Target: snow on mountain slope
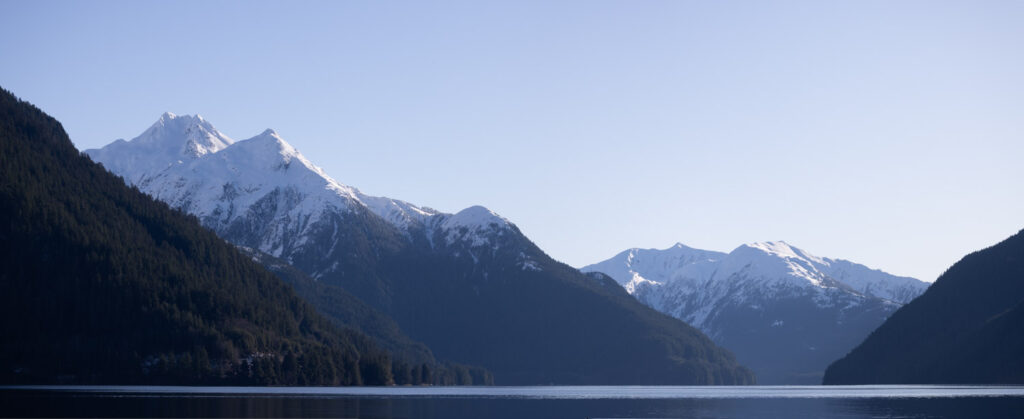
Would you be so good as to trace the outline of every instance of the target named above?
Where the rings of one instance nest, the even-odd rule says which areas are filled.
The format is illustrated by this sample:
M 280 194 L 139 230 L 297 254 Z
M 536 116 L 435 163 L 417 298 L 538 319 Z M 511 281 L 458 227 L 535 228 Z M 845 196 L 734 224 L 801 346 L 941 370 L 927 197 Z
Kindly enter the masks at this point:
M 929 284 L 914 278 L 897 276 L 859 264 L 844 260 L 824 258 L 826 266 L 820 268 L 829 276 L 861 293 L 882 298 L 903 304 L 908 303 L 925 291 Z
M 164 114 L 149 128 L 137 137 L 128 142 L 121 139 L 99 150 L 87 150 L 86 152 L 94 161 L 103 162 L 107 169 L 126 178 L 131 183 L 135 183 L 148 174 L 162 170 L 170 165 L 192 160 L 210 153 L 215 153 L 228 147 L 235 141 L 221 133 L 199 115 L 193 116 L 177 116 L 169 112 Z
M 629 249 L 606 261 L 583 268 L 583 272 L 603 272 L 614 279 L 631 293 L 635 292 L 637 286 L 645 283 L 664 284 L 671 278 L 671 274 L 684 267 L 693 265 L 712 266 L 709 262 L 715 262 L 725 257 L 726 253 L 694 249 L 679 243 L 665 250 L 649 249 Z
M 481 206 L 472 206 L 452 215 L 445 217 L 440 226 L 446 233 L 445 237 L 448 245 L 462 239 L 470 242 L 473 248 L 487 244 L 487 238 L 492 231 L 500 232 L 503 226 L 510 224 L 508 220 Z
M 119 140 L 101 149 L 85 150 L 88 155 L 148 194 L 196 216 L 207 226 L 221 233 L 243 230 L 254 237 L 241 241 L 273 256 L 287 258 L 290 249 L 303 245 L 310 236 L 334 228 L 319 222 L 323 219 L 340 216 L 358 208 L 366 209 L 406 234 L 413 228 L 423 229 L 429 238 L 438 227 L 449 240 L 465 240 L 476 245 L 488 242 L 490 233 L 512 227 L 509 221 L 482 207 L 472 207 L 456 214 L 447 214 L 394 199 L 370 196 L 333 179 L 270 129 L 254 137 L 236 142 L 221 133 L 200 116 L 177 116 L 167 112 L 144 133 L 129 142 Z
M 690 248 L 679 244 L 665 250 L 645 249 L 630 249 L 602 262 L 581 268 L 582 272 L 602 272 L 612 277 L 632 295 L 648 306 L 693 325 L 736 354 L 739 360 L 757 371 L 761 383 L 786 384 L 817 383 L 828 363 L 849 351 L 900 306 L 923 292 L 928 284 L 912 278 L 898 277 L 847 261 L 819 257 L 780 241 L 743 244 L 727 254 Z
M 741 246 L 731 254 L 751 254 L 750 262 L 742 261 L 738 263 L 754 263 L 755 259 L 763 262 L 758 265 L 764 272 L 768 264 L 773 264 L 774 272 L 768 272 L 766 276 L 785 276 L 799 280 L 805 280 L 817 286 L 847 288 L 867 296 L 889 300 L 903 305 L 924 292 L 929 284 L 913 278 L 896 276 L 858 264 L 849 261 L 818 257 L 780 241 L 778 242 L 764 242 Z
M 425 207 L 421 208 L 407 202 L 384 197 L 378 197 L 366 195 L 356 190 L 357 196 L 361 202 L 367 206 L 370 210 L 402 230 L 406 230 L 414 225 L 422 225 L 432 218 L 443 214 L 433 209 Z
M 849 289 L 865 295 L 889 300 L 902 304 L 907 302 L 923 292 L 928 284 L 913 278 L 896 276 L 849 261 L 818 257 L 778 240 L 778 242 L 760 242 L 741 245 L 728 254 L 724 253 L 690 248 L 678 243 L 666 250 L 648 249 L 629 249 L 607 260 L 581 268 L 585 272 L 602 272 L 612 277 L 631 293 L 635 293 L 637 284 L 665 285 L 671 282 L 689 282 L 703 285 L 713 280 L 724 281 L 734 276 L 765 282 L 784 282 L 796 286 L 832 287 Z

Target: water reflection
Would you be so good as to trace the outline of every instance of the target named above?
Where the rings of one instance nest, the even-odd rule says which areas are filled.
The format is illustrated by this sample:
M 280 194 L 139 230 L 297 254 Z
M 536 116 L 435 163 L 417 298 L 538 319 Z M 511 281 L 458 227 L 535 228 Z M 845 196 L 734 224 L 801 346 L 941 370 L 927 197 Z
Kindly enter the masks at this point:
M 898 418 L 936 417 L 941 418 L 1015 417 L 1024 412 L 1024 397 L 855 398 L 724 398 L 640 399 L 559 399 L 463 397 L 360 397 L 329 395 L 268 395 L 97 393 L 40 391 L 36 390 L 0 390 L 1 415 L 19 417 L 330 417 L 353 418 L 659 418 L 674 417 L 699 418 Z

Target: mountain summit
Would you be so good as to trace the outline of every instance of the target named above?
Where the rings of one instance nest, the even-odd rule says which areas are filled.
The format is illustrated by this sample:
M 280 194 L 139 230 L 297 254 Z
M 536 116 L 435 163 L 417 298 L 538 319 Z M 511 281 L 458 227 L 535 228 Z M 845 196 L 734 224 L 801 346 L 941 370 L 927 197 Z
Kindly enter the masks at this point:
M 373 197 L 334 180 L 271 130 L 208 152 L 190 157 L 180 151 L 196 136 L 182 129 L 160 142 L 179 147 L 150 148 L 147 138 L 157 136 L 149 131 L 129 142 L 121 141 L 86 153 L 143 191 L 193 215 L 228 241 L 281 259 L 323 285 L 340 287 L 394 319 L 411 338 L 426 343 L 438 358 L 486 367 L 498 384 L 740 384 L 754 382 L 753 375 L 698 330 L 646 307 L 601 279 L 594 279 L 550 258 L 519 231 L 515 225 L 487 208 L 476 206 L 451 214 L 384 197 Z
M 923 292 L 927 284 L 912 278 L 895 276 L 848 261 L 818 257 L 782 241 L 743 244 L 729 253 L 700 250 L 677 244 L 667 249 L 629 249 L 607 260 L 581 268 L 585 272 L 601 272 L 610 276 L 641 302 L 664 313 L 683 320 L 705 332 L 720 344 L 736 353 L 739 360 L 755 369 L 761 384 L 817 384 L 829 362 L 843 355 L 886 319 L 888 315 Z
M 235 142 L 222 134 L 200 116 L 177 116 L 166 112 L 150 129 L 129 142 L 117 141 L 99 150 L 86 150 L 86 154 L 153 196 L 200 218 L 202 222 L 228 238 L 276 257 L 287 257 L 309 242 L 300 238 L 320 233 L 321 219 L 339 215 L 346 210 L 367 210 L 407 234 L 413 229 L 439 231 L 446 238 L 460 238 L 475 243 L 485 240 L 480 234 L 492 228 L 503 229 L 512 227 L 511 223 L 483 207 L 472 207 L 453 215 L 441 213 L 389 198 L 370 196 L 334 180 L 270 128 L 251 138 Z M 332 268 L 316 271 L 317 277 L 329 274 Z
M 201 116 L 178 116 L 167 111 L 158 120 L 140 135 L 129 142 L 119 140 L 99 150 L 93 150 L 88 154 L 96 161 L 110 162 L 106 167 L 113 172 L 119 174 L 134 183 L 151 172 L 161 170 L 172 164 L 193 160 L 199 157 L 222 150 L 234 143 L 232 139 L 221 133 Z

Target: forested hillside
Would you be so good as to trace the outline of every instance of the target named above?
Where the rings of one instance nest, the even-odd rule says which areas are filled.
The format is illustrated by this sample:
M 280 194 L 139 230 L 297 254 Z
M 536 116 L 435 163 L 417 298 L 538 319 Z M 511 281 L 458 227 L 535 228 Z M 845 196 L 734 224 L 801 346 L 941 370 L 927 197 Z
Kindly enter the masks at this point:
M 824 384 L 1019 384 L 1024 383 L 1024 230 L 998 244 L 966 256 L 948 270 L 922 295 L 896 312 L 852 352 L 829 367 L 824 378 Z
M 450 385 L 463 384 L 490 385 L 494 383 L 492 374 L 484 368 L 437 360 L 428 346 L 407 336 L 392 318 L 370 306 L 340 287 L 315 280 L 282 260 L 250 248 L 242 248 L 243 252 L 250 255 L 285 282 L 291 285 L 299 296 L 314 306 L 322 314 L 338 326 L 358 329 L 374 339 L 382 347 L 393 355 L 392 370 L 397 382 L 415 384 L 429 384 Z
M 295 294 L 289 286 L 199 224 L 195 218 L 180 213 L 130 187 L 76 151 L 59 122 L 4 90 L 0 91 L 0 227 L 0 307 L 0 383 L 111 383 L 360 385 L 392 383 L 391 357 L 363 334 L 335 327 Z

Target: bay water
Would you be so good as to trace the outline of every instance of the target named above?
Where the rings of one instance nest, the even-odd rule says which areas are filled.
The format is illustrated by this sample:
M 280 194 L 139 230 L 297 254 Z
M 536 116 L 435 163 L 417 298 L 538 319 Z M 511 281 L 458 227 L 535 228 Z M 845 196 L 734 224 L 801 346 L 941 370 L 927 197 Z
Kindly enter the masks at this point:
M 0 390 L 0 416 L 9 417 L 330 417 L 355 418 L 773 418 L 1024 418 L 1024 386 L 595 386 L 455 387 L 184 387 L 162 386 L 2 386 Z

